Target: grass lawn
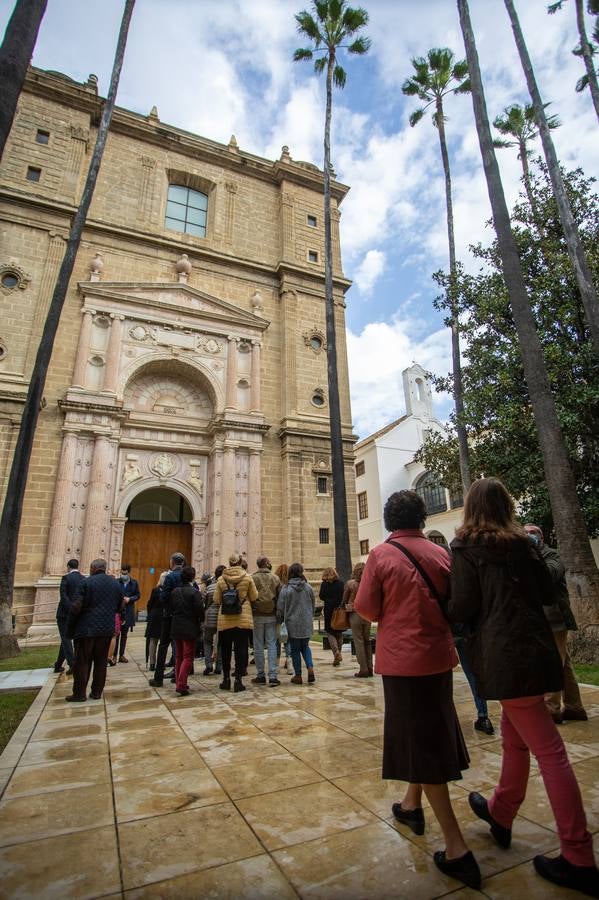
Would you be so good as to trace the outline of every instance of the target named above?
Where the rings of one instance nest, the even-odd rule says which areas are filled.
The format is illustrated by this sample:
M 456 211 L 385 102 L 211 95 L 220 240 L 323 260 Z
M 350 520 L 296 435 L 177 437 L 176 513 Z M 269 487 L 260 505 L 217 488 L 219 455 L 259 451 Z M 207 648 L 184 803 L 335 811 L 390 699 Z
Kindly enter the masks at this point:
M 23 648 L 18 656 L 5 659 L 0 659 L 0 671 L 30 670 L 29 669 L 53 667 L 58 654 L 58 645 L 35 647 L 29 647 Z
M 599 685 L 599 665 L 574 665 L 574 669 L 578 680 L 584 683 L 596 685 Z
M 0 753 L 4 750 L 11 737 L 35 698 L 37 693 L 36 691 L 21 691 L 7 692 L 0 692 Z

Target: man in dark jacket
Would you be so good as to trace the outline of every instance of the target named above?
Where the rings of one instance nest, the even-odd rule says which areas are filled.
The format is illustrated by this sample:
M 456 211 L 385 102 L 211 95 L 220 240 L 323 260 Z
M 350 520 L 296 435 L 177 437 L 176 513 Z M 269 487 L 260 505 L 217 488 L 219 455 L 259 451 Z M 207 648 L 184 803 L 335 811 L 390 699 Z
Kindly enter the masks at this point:
M 117 658 L 120 663 L 127 663 L 128 661 L 125 654 L 128 632 L 134 628 L 136 620 L 136 609 L 135 605 L 140 597 L 139 585 L 136 579 L 132 578 L 130 574 L 131 567 L 128 563 L 121 566 L 121 573 L 118 580 L 122 584 L 125 600 L 125 604 L 123 609 L 121 630 L 119 635 L 117 635 L 113 660 Z
M 93 662 L 93 675 L 90 699 L 101 699 L 105 683 L 109 647 L 115 626 L 115 616 L 122 608 L 124 600 L 121 582 L 106 574 L 106 560 L 97 558 L 91 564 L 89 577 L 82 582 L 77 596 L 71 607 L 68 624 L 68 631 L 73 634 L 75 649 L 73 694 L 64 699 L 73 702 L 82 702 L 86 700 L 87 685 Z
M 525 530 L 538 549 L 549 570 L 553 585 L 554 605 L 544 607 L 545 613 L 551 627 L 563 666 L 564 685 L 563 690 L 546 696 L 546 704 L 555 722 L 559 724 L 566 720 L 586 721 L 588 717 L 584 709 L 576 677 L 568 650 L 567 641 L 568 631 L 577 630 L 577 623 L 571 609 L 565 575 L 565 567 L 556 550 L 545 544 L 543 532 L 539 526 L 532 524 L 525 524 Z
M 74 663 L 74 654 L 72 641 L 67 635 L 67 624 L 71 606 L 77 595 L 84 577 L 79 571 L 79 561 L 73 558 L 68 561 L 66 574 L 62 576 L 59 589 L 60 599 L 56 614 L 56 619 L 61 641 L 59 652 L 54 667 L 54 672 L 59 673 L 63 672 L 63 664 L 66 658 L 68 667 L 67 675 L 71 675 Z
M 162 687 L 163 683 L 166 658 L 169 646 L 171 642 L 172 616 L 171 595 L 173 589 L 181 584 L 181 571 L 186 562 L 185 557 L 180 553 L 174 553 L 170 561 L 170 571 L 166 576 L 162 585 L 160 599 L 162 610 L 162 625 L 160 642 L 158 647 L 154 677 L 149 682 L 152 687 Z

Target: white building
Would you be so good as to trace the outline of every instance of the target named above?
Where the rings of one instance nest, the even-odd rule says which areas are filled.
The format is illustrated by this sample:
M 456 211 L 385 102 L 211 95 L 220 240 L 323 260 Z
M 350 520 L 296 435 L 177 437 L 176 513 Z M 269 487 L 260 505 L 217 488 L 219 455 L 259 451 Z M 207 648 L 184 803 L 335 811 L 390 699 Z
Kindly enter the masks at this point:
M 431 388 L 422 366 L 415 364 L 402 372 L 406 410 L 405 414 L 357 444 L 355 450 L 356 489 L 358 508 L 358 525 L 361 559 L 365 560 L 370 549 L 385 539 L 388 535 L 383 522 L 383 510 L 386 500 L 393 492 L 409 489 L 419 492 L 425 501 L 428 512 L 425 534 L 440 543 L 452 541 L 462 517 L 462 496 L 450 494 L 420 463 L 414 461 L 414 455 L 422 445 L 429 431 L 446 435 L 446 429 L 433 413 Z

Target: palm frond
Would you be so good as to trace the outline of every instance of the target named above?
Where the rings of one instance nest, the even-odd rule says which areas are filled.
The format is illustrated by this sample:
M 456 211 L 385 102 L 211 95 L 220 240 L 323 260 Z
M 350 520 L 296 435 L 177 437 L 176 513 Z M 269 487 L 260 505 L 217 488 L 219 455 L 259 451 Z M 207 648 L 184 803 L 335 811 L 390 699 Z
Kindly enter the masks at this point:
M 498 138 L 492 140 L 493 147 L 498 148 L 510 148 L 516 145 L 516 142 L 503 140 Z
M 326 18 L 335 21 L 339 20 L 342 16 L 343 8 L 345 4 L 345 0 L 328 0 L 328 2 L 321 4 L 327 8 L 327 13 Z
M 297 25 L 297 31 L 315 42 L 316 48 L 323 42 L 323 38 L 318 25 L 310 13 L 304 10 L 297 14 L 296 14 L 295 18 Z
M 294 61 L 299 61 L 307 59 L 312 59 L 313 55 L 313 51 L 308 48 L 299 48 L 294 51 L 293 58 Z
M 587 0 L 587 10 L 590 15 L 599 15 L 599 0 Z
M 462 60 L 455 64 L 452 70 L 452 75 L 454 79 L 459 81 L 467 77 L 469 72 L 468 65 L 466 60 Z
M 446 70 L 451 73 L 452 66 L 454 55 L 452 51 L 448 48 L 432 48 L 427 55 L 430 68 L 435 72 L 445 72 Z
M 417 96 L 420 94 L 421 88 L 419 84 L 412 78 L 410 78 L 405 80 L 402 86 L 402 91 L 405 95 L 410 96 Z
M 420 108 L 412 113 L 409 118 L 409 123 L 411 127 L 414 127 L 422 118 L 424 116 L 425 110 L 424 108 Z
M 588 74 L 585 73 L 577 82 L 575 87 L 575 91 L 579 93 L 583 92 L 587 88 L 589 84 L 589 79 Z
M 453 90 L 453 94 L 462 94 L 471 93 L 471 82 L 470 78 L 465 79 L 458 87 Z
M 368 24 L 369 18 L 368 12 L 363 8 L 356 8 L 346 7 L 343 12 L 342 19 L 342 25 L 346 35 L 350 37 Z
M 317 74 L 321 74 L 327 66 L 328 58 L 327 56 L 321 56 L 315 60 L 314 65 L 314 69 Z
M 368 52 L 371 46 L 371 39 L 364 37 L 359 37 L 350 44 L 347 49 L 349 54 L 353 54 L 362 55 Z
M 346 80 L 346 73 L 344 69 L 341 65 L 337 64 L 334 69 L 333 78 L 335 85 L 341 89 L 345 88 Z
M 324 24 L 327 20 L 329 15 L 329 5 L 328 0 L 315 0 L 314 5 L 319 21 Z
M 551 3 L 547 8 L 548 14 L 553 14 L 558 11 L 562 9 L 563 4 L 564 0 L 558 0 L 558 2 Z
M 435 127 L 439 128 L 441 122 L 445 122 L 449 120 L 444 114 L 441 107 L 441 111 L 435 110 L 432 116 L 432 120 Z

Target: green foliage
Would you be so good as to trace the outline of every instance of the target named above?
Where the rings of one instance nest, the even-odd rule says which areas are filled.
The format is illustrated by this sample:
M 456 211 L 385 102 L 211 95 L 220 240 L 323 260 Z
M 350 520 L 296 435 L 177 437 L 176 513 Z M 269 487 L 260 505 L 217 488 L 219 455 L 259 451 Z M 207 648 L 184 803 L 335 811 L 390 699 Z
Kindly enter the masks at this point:
M 470 249 L 483 266 L 477 275 L 468 275 L 460 268 L 457 278 L 457 296 L 466 348 L 462 373 L 464 389 L 464 422 L 471 438 L 471 468 L 473 477 L 492 474 L 502 479 L 519 503 L 522 518 L 536 522 L 551 536 L 553 524 L 536 431 L 524 376 L 515 327 L 502 274 L 497 242 L 486 249 L 479 245 Z M 547 369 L 577 485 L 577 490 L 590 536 L 599 535 L 599 363 L 593 353 L 577 283 L 569 259 L 547 171 L 539 159 L 532 184 L 539 218 L 535 220 L 528 203 L 519 203 L 514 210 L 512 222 L 529 295 L 545 357 Z M 594 277 L 599 280 L 599 199 L 593 191 L 593 181 L 577 170 L 565 176 L 567 192 Z M 417 458 L 450 488 L 459 486 L 456 436 L 451 433 L 446 441 L 438 436 L 428 439 Z M 434 278 L 444 291 L 436 302 L 436 307 L 451 312 L 447 298 L 448 275 L 438 272 Z M 433 379 L 438 390 L 452 391 L 451 376 Z
M 409 120 L 412 127 L 419 122 L 429 107 L 434 104 L 433 122 L 438 127 L 439 107 L 442 111 L 443 98 L 449 93 L 458 94 L 469 93 L 471 89 L 466 60 L 454 61 L 454 53 L 448 48 L 432 48 L 425 57 L 417 57 L 412 59 L 414 74 L 403 82 L 402 91 L 406 96 L 416 96 L 426 104 L 411 114 Z
M 585 684 L 599 685 L 599 666 L 595 665 L 584 665 L 574 665 L 574 669 L 578 681 Z
M 368 12 L 362 8 L 347 7 L 346 0 L 313 0 L 313 12 L 303 10 L 295 16 L 298 33 L 312 42 L 315 47 L 297 49 L 293 55 L 294 62 L 313 58 L 315 53 L 324 53 L 313 61 L 316 74 L 321 74 L 326 68 L 329 60 L 335 62 L 338 50 L 343 48 L 351 55 L 364 55 L 372 45 L 370 39 L 363 36 L 353 38 L 368 22 Z M 342 66 L 336 63 L 333 70 L 333 79 L 336 86 L 343 89 L 346 82 L 346 73 Z
M 0 693 L 0 753 L 3 751 L 18 726 L 35 698 L 37 692 L 33 691 L 29 691 L 11 692 L 7 691 Z
M 587 0 L 587 11 L 589 15 L 595 17 L 595 21 L 589 44 L 590 54 L 592 58 L 599 50 L 599 0 Z M 586 72 L 577 82 L 575 88 L 576 92 L 581 93 L 589 84 L 589 77 Z M 566 0 L 557 0 L 557 2 L 551 3 L 547 8 L 548 14 L 553 14 L 562 9 L 563 5 Z M 572 51 L 573 55 L 581 58 L 583 54 L 581 42 Z
M 12 671 L 25 670 L 39 668 L 48 668 L 54 666 L 58 653 L 58 645 L 47 646 L 24 647 L 18 656 L 0 660 L 0 671 Z
M 539 133 L 532 104 L 526 104 L 524 107 L 518 104 L 514 104 L 504 109 L 503 115 L 497 116 L 493 122 L 494 127 L 503 135 L 510 136 L 512 140 L 495 139 L 493 143 L 495 147 L 502 148 L 526 146 L 528 142 L 536 138 Z M 559 118 L 555 115 L 547 116 L 547 122 L 550 129 L 554 129 L 560 126 Z M 545 109 L 551 104 L 547 103 L 542 106 Z

